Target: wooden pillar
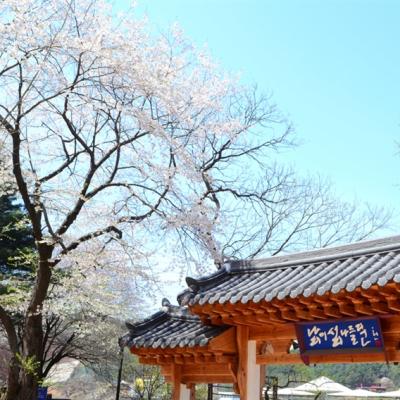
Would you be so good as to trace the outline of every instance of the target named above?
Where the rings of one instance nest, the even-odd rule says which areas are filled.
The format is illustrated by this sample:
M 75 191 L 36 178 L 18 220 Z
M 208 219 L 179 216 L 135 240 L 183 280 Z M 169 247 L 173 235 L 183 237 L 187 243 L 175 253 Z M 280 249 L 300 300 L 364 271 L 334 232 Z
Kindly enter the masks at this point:
M 236 326 L 236 337 L 238 353 L 238 359 L 237 382 L 240 396 L 240 400 L 249 400 L 247 396 L 247 383 L 248 351 L 248 347 L 247 345 L 249 333 L 249 328 L 246 326 Z
M 187 388 L 187 386 L 183 384 L 180 384 L 180 395 L 179 400 L 191 400 L 191 389 Z
M 237 326 L 236 331 L 236 336 L 238 351 L 238 364 L 237 379 L 240 396 L 240 400 L 260 400 L 261 394 L 261 374 L 260 367 L 256 362 L 256 341 L 253 340 L 249 341 L 249 328 L 245 326 Z
M 173 364 L 171 370 L 172 374 L 173 390 L 173 395 L 172 400 L 181 400 L 181 368 L 179 365 Z
M 260 399 L 263 399 L 262 394 L 262 388 L 265 386 L 266 382 L 266 365 L 260 365 Z
M 190 400 L 196 400 L 196 386 L 195 384 L 191 384 L 190 387 Z
M 248 342 L 248 347 L 247 380 L 247 396 L 246 400 L 260 400 L 261 392 L 261 378 L 260 380 L 261 375 L 260 366 L 256 362 L 256 341 L 252 340 Z
M 180 365 L 173 364 L 172 367 L 173 392 L 172 400 L 195 400 L 194 394 L 195 392 L 194 385 L 191 385 L 188 387 L 184 384 L 181 383 L 182 369 Z

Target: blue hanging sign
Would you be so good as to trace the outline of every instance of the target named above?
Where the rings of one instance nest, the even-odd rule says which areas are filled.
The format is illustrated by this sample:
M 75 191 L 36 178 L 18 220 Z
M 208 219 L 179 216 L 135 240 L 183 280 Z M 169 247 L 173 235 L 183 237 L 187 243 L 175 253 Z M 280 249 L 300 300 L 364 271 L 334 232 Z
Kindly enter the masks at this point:
M 337 320 L 316 322 L 309 323 L 309 322 L 296 324 L 296 330 L 301 354 L 307 355 L 318 354 L 346 353 L 365 352 L 384 352 L 384 343 L 379 318 L 375 317 L 370 318 Z
M 38 393 L 37 400 L 46 400 L 47 398 L 48 392 L 48 388 L 46 387 L 38 387 Z

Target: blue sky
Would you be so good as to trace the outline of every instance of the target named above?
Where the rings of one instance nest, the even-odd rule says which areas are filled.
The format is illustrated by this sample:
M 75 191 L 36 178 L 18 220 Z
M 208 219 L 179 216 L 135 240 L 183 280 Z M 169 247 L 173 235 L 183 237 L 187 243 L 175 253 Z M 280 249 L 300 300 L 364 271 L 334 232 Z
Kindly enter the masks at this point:
M 332 179 L 338 195 L 345 199 L 352 199 L 400 209 L 397 200 L 400 194 L 400 158 L 395 142 L 400 140 L 400 78 L 399 74 L 400 12 L 400 1 L 378 0 L 209 0 L 138 0 L 138 12 L 147 14 L 151 23 L 161 30 L 165 30 L 171 23 L 178 22 L 188 37 L 199 46 L 206 44 L 214 58 L 226 69 L 233 72 L 240 72 L 245 82 L 256 83 L 261 91 L 273 94 L 273 99 L 281 109 L 294 123 L 298 138 L 303 144 L 295 150 L 281 155 L 288 162 L 294 164 L 301 173 L 317 173 Z

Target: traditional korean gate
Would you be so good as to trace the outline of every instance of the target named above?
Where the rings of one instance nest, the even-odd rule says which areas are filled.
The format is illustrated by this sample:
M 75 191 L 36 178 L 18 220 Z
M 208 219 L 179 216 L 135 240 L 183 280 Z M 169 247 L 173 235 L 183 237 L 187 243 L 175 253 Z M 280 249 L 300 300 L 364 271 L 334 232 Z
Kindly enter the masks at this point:
M 260 400 L 263 373 L 261 365 L 308 363 L 400 362 L 400 235 L 386 239 L 357 243 L 339 247 L 258 260 L 233 261 L 213 275 L 200 279 L 187 278 L 188 289 L 177 297 L 180 305 L 174 312 L 185 316 L 180 324 L 167 318 L 164 325 L 143 323 L 131 327 L 131 332 L 122 339 L 143 362 L 161 365 L 163 373 L 175 386 L 174 400 L 184 399 L 179 388 L 181 384 L 188 385 L 197 383 L 232 382 L 242 400 Z M 302 352 L 293 352 L 293 345 L 299 343 Z M 347 334 L 336 335 L 347 330 Z M 161 317 L 156 315 L 153 321 Z

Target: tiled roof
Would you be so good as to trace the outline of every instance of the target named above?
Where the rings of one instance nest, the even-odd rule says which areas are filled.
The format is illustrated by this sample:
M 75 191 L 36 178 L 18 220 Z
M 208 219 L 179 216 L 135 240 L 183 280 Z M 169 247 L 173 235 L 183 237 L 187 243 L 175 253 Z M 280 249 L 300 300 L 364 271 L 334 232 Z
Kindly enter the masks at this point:
M 170 348 L 183 347 L 206 346 L 210 340 L 226 330 L 228 328 L 222 326 L 216 327 L 203 324 L 198 316 L 191 314 L 187 307 L 172 306 L 167 299 L 163 299 L 163 310 L 140 322 L 133 324 L 126 323 L 129 333 L 120 339 L 120 345 L 137 348 Z
M 360 242 L 343 246 L 281 256 L 276 256 L 259 260 L 235 261 L 228 263 L 220 270 L 210 276 L 198 279 L 186 278 L 189 288 L 178 296 L 179 303 L 185 305 L 225 303 L 245 303 L 252 301 L 256 303 L 264 300 L 268 302 L 275 299 L 294 298 L 301 296 L 323 295 L 329 293 L 337 293 L 343 289 L 351 293 L 357 288 L 367 289 L 374 285 L 384 286 L 389 282 L 400 282 L 400 235 L 388 238 L 364 242 Z

